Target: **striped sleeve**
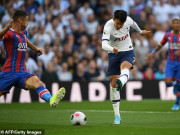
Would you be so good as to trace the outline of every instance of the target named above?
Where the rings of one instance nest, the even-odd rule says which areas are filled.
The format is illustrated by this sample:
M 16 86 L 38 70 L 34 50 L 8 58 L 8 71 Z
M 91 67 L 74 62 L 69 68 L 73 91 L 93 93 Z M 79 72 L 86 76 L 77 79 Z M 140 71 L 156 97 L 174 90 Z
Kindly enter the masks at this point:
M 168 33 L 166 33 L 160 43 L 160 45 L 165 45 L 168 40 Z

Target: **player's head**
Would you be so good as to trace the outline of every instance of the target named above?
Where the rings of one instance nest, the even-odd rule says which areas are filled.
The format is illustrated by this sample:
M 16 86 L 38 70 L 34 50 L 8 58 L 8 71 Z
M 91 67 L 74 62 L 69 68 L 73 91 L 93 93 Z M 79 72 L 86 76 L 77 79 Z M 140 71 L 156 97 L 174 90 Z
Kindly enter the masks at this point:
M 127 12 L 123 10 L 116 10 L 114 13 L 114 19 L 113 17 L 115 27 L 117 30 L 123 27 L 124 24 L 126 20 L 127 16 Z
M 12 18 L 13 19 L 15 23 L 19 23 L 21 27 L 21 30 L 25 30 L 28 24 L 28 15 L 25 11 L 17 10 L 14 14 Z
M 180 29 L 180 18 L 176 17 L 172 19 L 172 29 L 175 31 L 179 31 Z

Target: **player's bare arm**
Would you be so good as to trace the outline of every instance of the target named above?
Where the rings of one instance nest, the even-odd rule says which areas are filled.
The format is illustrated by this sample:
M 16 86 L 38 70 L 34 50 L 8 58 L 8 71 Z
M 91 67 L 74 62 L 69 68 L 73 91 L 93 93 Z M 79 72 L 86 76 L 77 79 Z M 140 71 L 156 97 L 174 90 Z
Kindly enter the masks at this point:
M 151 31 L 143 30 L 142 31 L 141 35 L 145 36 L 146 35 L 150 33 L 151 33 Z
M 159 51 L 163 46 L 161 45 L 160 45 L 156 46 L 156 47 L 151 53 L 146 56 L 146 60 L 148 61 L 152 59 L 155 53 Z
M 38 56 L 42 55 L 43 53 L 43 49 L 41 48 L 36 47 L 36 46 L 27 39 L 27 46 L 36 52 L 37 52 Z
M 0 40 L 2 40 L 7 31 L 11 28 L 13 23 L 13 19 L 11 19 L 8 23 L 6 27 L 0 31 Z

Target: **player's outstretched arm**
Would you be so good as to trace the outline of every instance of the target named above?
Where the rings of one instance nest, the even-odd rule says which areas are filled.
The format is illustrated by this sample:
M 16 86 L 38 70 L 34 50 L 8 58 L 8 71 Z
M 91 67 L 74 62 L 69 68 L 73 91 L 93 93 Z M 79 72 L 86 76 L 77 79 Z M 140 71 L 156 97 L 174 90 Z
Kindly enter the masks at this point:
M 150 33 L 151 33 L 151 31 L 143 30 L 142 31 L 141 35 L 145 36 L 146 35 Z
M 155 53 L 159 51 L 163 46 L 161 45 L 157 45 L 159 46 L 155 46 L 157 47 L 150 53 L 146 56 L 146 60 L 148 61 L 151 60 Z
M 132 26 L 131 24 L 132 29 L 133 27 L 137 32 L 142 33 L 140 34 L 144 36 L 150 33 L 152 31 L 142 30 L 140 29 L 136 22 L 133 21 Z
M 43 49 L 41 48 L 36 47 L 36 46 L 27 39 L 27 46 L 36 52 L 37 52 L 38 56 L 42 55 L 43 53 Z
M 12 27 L 13 19 L 11 19 L 8 23 L 6 27 L 0 31 L 0 40 L 2 40 L 7 31 Z

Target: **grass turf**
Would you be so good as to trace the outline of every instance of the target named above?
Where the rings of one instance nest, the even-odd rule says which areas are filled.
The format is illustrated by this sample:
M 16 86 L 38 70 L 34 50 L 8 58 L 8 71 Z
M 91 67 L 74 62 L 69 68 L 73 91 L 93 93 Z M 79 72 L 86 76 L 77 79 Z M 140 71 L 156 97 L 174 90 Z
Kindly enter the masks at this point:
M 175 101 L 146 100 L 133 102 L 122 100 L 120 108 L 122 121 L 120 125 L 113 125 L 114 114 L 112 110 L 112 106 L 110 101 L 100 102 L 92 102 L 84 101 L 80 103 L 72 103 L 65 101 L 61 102 L 57 108 L 50 108 L 48 104 L 39 103 L 23 104 L 16 103 L 8 104 L 0 104 L 0 129 L 44 129 L 46 135 L 118 135 L 116 134 L 123 135 L 180 135 L 180 111 L 171 111 L 171 108 Z M 85 113 L 87 117 L 87 124 L 84 126 L 72 126 L 70 122 L 70 115 L 77 110 L 81 111 Z

